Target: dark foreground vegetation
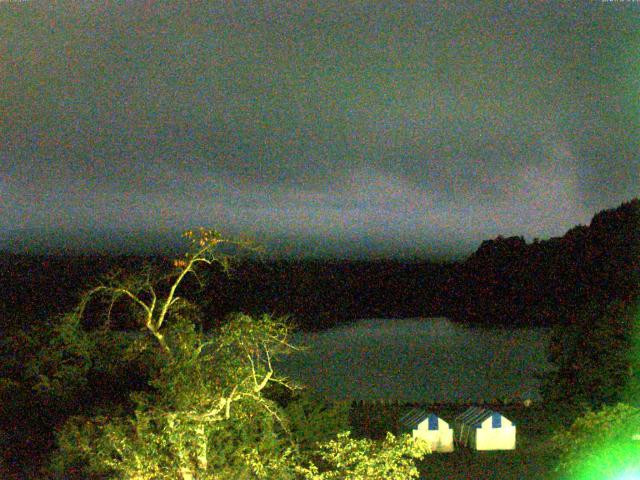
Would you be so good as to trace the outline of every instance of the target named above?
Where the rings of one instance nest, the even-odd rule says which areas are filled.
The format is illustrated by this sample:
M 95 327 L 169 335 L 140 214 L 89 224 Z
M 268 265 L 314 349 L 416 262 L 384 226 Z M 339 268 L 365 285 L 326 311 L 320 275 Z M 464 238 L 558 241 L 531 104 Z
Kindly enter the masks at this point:
M 380 262 L 256 261 L 254 257 L 236 263 L 230 276 L 226 272 L 229 258 L 216 249 L 222 238 L 202 230 L 201 237 L 190 235 L 191 251 L 179 259 L 128 257 L 33 257 L 5 254 L 0 272 L 2 327 L 0 347 L 0 473 L 3 478 L 81 478 L 192 479 L 259 478 L 321 480 L 332 478 L 414 478 L 419 473 L 425 478 L 605 478 L 617 468 L 640 468 L 640 442 L 631 440 L 640 428 L 640 323 L 638 301 L 640 262 L 640 200 L 597 214 L 589 227 L 575 227 L 562 238 L 528 244 L 517 237 L 486 242 L 465 262 L 452 264 Z M 516 452 L 471 452 L 462 448 L 451 454 L 427 455 L 404 437 L 381 438 L 386 431 L 394 431 L 393 411 L 382 409 L 363 426 L 355 406 L 327 403 L 304 394 L 272 368 L 271 361 L 295 348 L 288 341 L 292 326 L 281 314 L 290 314 L 299 328 L 328 328 L 338 322 L 365 317 L 445 316 L 478 325 L 552 325 L 554 333 L 547 355 L 556 369 L 543 379 L 543 403 L 532 408 L 500 406 L 520 426 Z M 457 406 L 431 406 L 446 419 Z

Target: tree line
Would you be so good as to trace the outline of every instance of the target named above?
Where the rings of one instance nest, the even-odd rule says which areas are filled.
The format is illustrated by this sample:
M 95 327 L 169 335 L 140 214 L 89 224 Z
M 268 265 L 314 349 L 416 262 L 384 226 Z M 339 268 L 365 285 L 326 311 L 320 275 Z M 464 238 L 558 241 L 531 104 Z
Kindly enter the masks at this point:
M 635 199 L 614 209 L 602 211 L 594 216 L 589 226 L 576 226 L 561 237 L 527 243 L 523 237 L 501 237 L 483 242 L 471 256 L 460 262 L 382 260 L 370 261 L 302 259 L 261 260 L 258 256 L 248 256 L 238 260 L 230 274 L 214 270 L 208 272 L 207 284 L 203 288 L 189 284 L 208 319 L 222 318 L 232 312 L 288 314 L 300 328 L 312 330 L 324 329 L 359 318 L 379 317 L 384 318 L 446 316 L 455 321 L 476 325 L 513 327 L 524 326 L 549 326 L 569 323 L 576 310 L 588 303 L 602 309 L 615 301 L 628 301 L 637 293 L 640 282 L 640 200 Z M 26 315 L 30 318 L 45 318 L 71 308 L 79 289 L 115 267 L 125 270 L 135 269 L 146 263 L 161 265 L 169 260 L 163 257 L 91 255 L 79 256 L 30 256 L 5 254 L 0 257 L 0 311 L 5 325 L 17 322 Z M 42 291 L 56 296 L 56 303 L 40 297 Z

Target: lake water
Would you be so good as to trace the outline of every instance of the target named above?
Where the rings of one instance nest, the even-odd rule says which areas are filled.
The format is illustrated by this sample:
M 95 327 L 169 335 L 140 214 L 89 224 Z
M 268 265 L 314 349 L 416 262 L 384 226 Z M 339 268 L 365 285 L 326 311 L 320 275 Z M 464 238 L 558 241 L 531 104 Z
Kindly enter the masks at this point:
M 507 330 L 468 327 L 453 323 L 445 318 L 423 319 L 368 319 L 322 332 L 300 333 L 295 336 L 294 342 L 308 346 L 308 351 L 295 354 L 283 361 L 278 369 L 322 396 L 332 399 L 384 399 L 421 402 L 456 402 L 499 399 L 506 397 L 539 399 L 539 381 L 535 375 L 550 368 L 545 354 L 549 338 L 549 330 L 540 328 Z

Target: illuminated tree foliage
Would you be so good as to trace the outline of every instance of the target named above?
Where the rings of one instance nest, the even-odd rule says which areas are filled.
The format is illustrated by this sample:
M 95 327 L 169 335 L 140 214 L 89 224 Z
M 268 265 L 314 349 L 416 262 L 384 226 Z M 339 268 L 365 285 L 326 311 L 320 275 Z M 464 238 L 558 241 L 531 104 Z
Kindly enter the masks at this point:
M 571 427 L 555 436 L 552 440 L 553 445 L 558 452 L 560 459 L 556 472 L 560 479 L 582 480 L 599 479 L 608 480 L 632 478 L 640 478 L 640 409 L 621 403 L 614 406 L 605 406 L 598 412 L 589 411 L 575 420 Z
M 227 270 L 230 257 L 219 252 L 222 245 L 254 248 L 247 243 L 227 241 L 214 231 L 202 230 L 197 234 L 186 232 L 192 248 L 183 258 L 174 261 L 171 273 L 162 277 L 147 269 L 140 276 L 115 273 L 83 295 L 77 308 L 61 318 L 54 329 L 55 335 L 32 366 L 38 389 L 58 397 L 73 398 L 98 371 L 126 379 L 134 369 L 142 369 L 146 382 L 131 393 L 129 401 L 113 405 L 96 405 L 92 411 L 69 417 L 57 434 L 58 447 L 50 462 L 50 472 L 62 478 L 109 478 L 145 480 L 178 479 L 261 479 L 414 478 L 417 474 L 413 460 L 427 453 L 407 436 L 397 439 L 390 437 L 383 444 L 334 435 L 346 427 L 346 406 L 311 405 L 309 400 L 292 402 L 285 408 L 275 400 L 277 390 L 292 391 L 298 387 L 274 370 L 276 359 L 296 349 L 289 341 L 290 325 L 284 320 L 265 315 L 255 318 L 240 313 L 232 315 L 207 335 L 199 329 L 199 308 L 180 295 L 187 274 L 202 282 L 199 264 L 218 264 Z M 137 332 L 114 329 L 114 312 L 125 303 Z M 91 308 L 98 321 L 87 322 Z
M 216 335 L 215 340 L 207 341 L 186 324 L 167 332 L 167 345 L 172 353 L 172 358 L 162 366 L 151 381 L 152 391 L 133 394 L 134 415 L 99 415 L 91 419 L 76 417 L 69 420 L 60 434 L 60 448 L 55 464 L 62 472 L 71 458 L 77 465 L 87 465 L 90 472 L 111 475 L 117 478 L 161 479 L 166 478 L 241 478 L 248 473 L 245 456 L 257 451 L 264 463 L 274 460 L 290 445 L 284 432 L 279 406 L 264 396 L 263 391 L 273 382 L 289 385 L 287 380 L 276 375 L 270 363 L 291 348 L 286 342 L 287 326 L 267 316 L 257 320 L 239 314 L 230 320 Z
M 389 432 L 383 442 L 379 442 L 368 439 L 354 439 L 350 437 L 350 432 L 344 432 L 337 435 L 336 439 L 320 444 L 316 455 L 317 459 L 305 467 L 297 467 L 297 471 L 303 475 L 304 480 L 337 480 L 341 479 L 358 480 L 373 480 L 406 479 L 419 478 L 419 473 L 413 460 L 422 458 L 425 454 L 430 453 L 430 446 L 425 442 L 415 441 L 408 435 L 397 438 Z

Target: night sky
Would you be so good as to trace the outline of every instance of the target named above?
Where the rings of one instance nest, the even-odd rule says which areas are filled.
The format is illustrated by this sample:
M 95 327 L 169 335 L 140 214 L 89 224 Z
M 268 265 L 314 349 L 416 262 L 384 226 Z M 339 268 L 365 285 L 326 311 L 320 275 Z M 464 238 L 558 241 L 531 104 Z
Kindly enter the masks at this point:
M 358 256 L 421 256 L 469 253 L 485 238 L 523 234 L 527 240 L 560 236 L 576 224 L 587 224 L 594 213 L 638 196 L 640 161 L 640 2 L 423 2 L 277 1 L 171 2 L 36 2 L 28 0 L 0 2 L 0 248 L 22 251 L 91 248 L 137 250 L 170 244 L 182 229 L 202 225 L 257 237 L 275 254 Z

